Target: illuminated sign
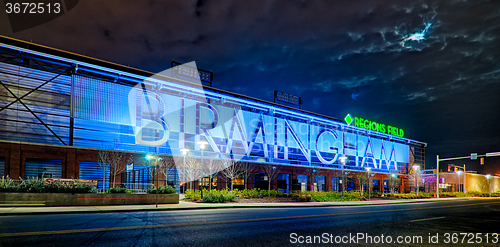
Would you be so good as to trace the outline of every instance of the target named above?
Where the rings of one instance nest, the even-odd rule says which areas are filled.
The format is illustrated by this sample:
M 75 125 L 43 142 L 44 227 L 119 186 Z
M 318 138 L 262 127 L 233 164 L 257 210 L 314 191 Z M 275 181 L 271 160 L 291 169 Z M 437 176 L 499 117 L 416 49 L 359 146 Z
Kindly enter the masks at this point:
M 346 123 L 350 126 L 354 122 L 354 126 L 383 133 L 385 133 L 400 137 L 404 137 L 404 131 L 403 129 L 388 125 L 379 123 L 366 119 L 356 117 L 352 117 L 349 113 L 345 118 Z
M 264 157 L 271 161 L 286 160 L 300 160 L 308 164 L 315 162 L 330 165 L 339 162 L 339 157 L 344 155 L 352 157 L 349 166 L 368 167 L 385 170 L 399 170 L 397 162 L 407 163 L 409 159 L 409 147 L 404 144 L 350 132 L 344 132 L 340 130 L 340 126 L 296 121 L 285 117 L 277 117 L 272 114 L 258 114 L 242 109 L 241 105 L 234 101 L 226 99 L 210 99 L 210 103 L 202 97 L 201 102 L 186 96 L 180 97 L 168 94 L 168 90 L 162 86 L 147 87 L 145 91 L 142 86 L 138 85 L 129 93 L 130 117 L 134 131 L 136 143 L 142 145 L 155 147 L 168 146 L 172 148 L 181 148 L 185 146 L 185 138 L 174 139 L 171 143 L 172 132 L 187 133 L 174 136 L 188 136 L 194 134 L 193 139 L 206 140 L 212 152 L 219 157 L 230 156 L 239 159 L 247 159 L 244 157 Z
M 119 129 L 128 136 L 118 140 L 130 150 L 142 151 L 155 149 L 159 152 L 180 155 L 182 149 L 190 149 L 188 156 L 199 156 L 200 147 L 196 143 L 200 141 L 207 141 L 204 156 L 220 159 L 230 158 L 237 160 L 246 160 L 301 165 L 322 164 L 326 166 L 337 167 L 340 157 L 349 156 L 348 161 L 345 165 L 347 169 L 358 169 L 362 167 L 371 167 L 375 169 L 398 171 L 403 163 L 409 163 L 411 155 L 409 145 L 398 141 L 379 138 L 343 128 L 343 124 L 331 121 L 313 121 L 293 112 L 288 109 L 262 104 L 251 104 L 239 99 L 191 88 L 186 86 L 157 81 L 147 81 L 134 86 L 116 85 L 103 81 L 74 76 L 73 81 L 72 112 L 78 126 L 86 120 L 109 123 L 113 126 L 124 126 Z M 119 137 L 102 136 L 103 140 Z

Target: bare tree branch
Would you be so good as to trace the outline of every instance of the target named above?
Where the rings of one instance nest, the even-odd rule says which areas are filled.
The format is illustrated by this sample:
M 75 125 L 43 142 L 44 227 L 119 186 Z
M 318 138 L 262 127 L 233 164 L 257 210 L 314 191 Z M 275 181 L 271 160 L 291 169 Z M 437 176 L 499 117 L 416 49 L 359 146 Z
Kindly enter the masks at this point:
M 214 176 L 215 175 L 224 168 L 223 166 L 223 162 L 213 159 L 204 159 L 203 164 L 203 177 L 208 176 L 209 178 L 209 190 L 212 190 L 212 180 Z
M 277 166 L 269 163 L 265 163 L 263 166 L 264 173 L 265 173 L 268 178 L 268 195 L 271 189 L 271 185 L 272 181 L 276 179 L 277 175 L 280 171 L 281 170 L 281 166 Z
M 116 180 L 116 176 L 121 173 L 125 171 L 126 171 L 126 165 L 132 163 L 133 160 L 132 157 L 120 151 L 112 150 L 106 152 L 108 152 L 108 159 L 110 166 L 110 170 L 113 186 L 114 188 L 115 186 Z
M 241 166 L 241 167 L 243 174 L 245 186 L 245 189 L 248 189 L 248 180 L 251 175 L 255 172 L 256 168 L 256 166 L 255 165 L 248 162 L 243 162 Z
M 241 167 L 241 163 L 239 162 L 237 162 L 232 159 L 224 159 L 220 162 L 222 162 L 223 170 L 221 171 L 224 176 L 231 180 L 231 190 L 233 190 L 233 180 L 238 177 L 242 174 Z
M 103 172 L 103 181 L 102 188 L 104 191 L 105 187 L 105 176 L 107 169 L 109 161 L 108 160 L 108 152 L 105 150 L 101 149 L 98 153 L 98 163 L 100 167 Z

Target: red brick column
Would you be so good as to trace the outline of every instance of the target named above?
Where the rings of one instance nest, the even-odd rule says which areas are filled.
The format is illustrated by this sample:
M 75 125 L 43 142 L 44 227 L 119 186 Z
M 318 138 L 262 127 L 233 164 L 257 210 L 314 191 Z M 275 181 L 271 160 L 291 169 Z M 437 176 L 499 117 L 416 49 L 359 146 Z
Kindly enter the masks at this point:
M 63 170 L 65 173 L 63 172 L 63 176 L 67 178 L 78 178 L 78 172 L 76 162 L 77 164 L 76 157 L 76 153 L 75 149 L 66 149 L 66 152 L 65 159 L 63 162 Z
M 8 166 L 6 163 L 6 170 L 8 175 L 13 179 L 17 179 L 20 177 L 24 177 L 24 169 L 21 169 L 21 166 L 24 165 L 24 162 L 21 163 L 21 146 L 18 144 L 10 144 L 10 150 L 8 158 L 5 159 L 8 160 Z

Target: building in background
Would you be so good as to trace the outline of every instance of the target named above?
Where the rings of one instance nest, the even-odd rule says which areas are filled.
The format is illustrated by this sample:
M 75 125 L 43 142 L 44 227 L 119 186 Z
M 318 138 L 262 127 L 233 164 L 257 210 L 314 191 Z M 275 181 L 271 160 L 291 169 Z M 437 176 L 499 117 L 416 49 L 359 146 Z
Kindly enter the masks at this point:
M 447 172 L 439 172 L 440 182 L 440 192 L 468 192 L 475 191 L 483 193 L 491 193 L 500 191 L 500 177 L 489 175 L 479 174 L 472 172 L 460 172 L 451 171 Z M 434 173 L 422 174 L 410 174 L 409 177 L 411 191 L 415 191 L 415 183 L 419 187 L 419 191 L 428 192 L 436 192 L 436 174 Z
M 151 166 L 163 163 L 158 179 L 161 184 L 171 184 L 179 191 L 187 188 L 213 185 L 220 189 L 227 187 L 246 188 L 278 189 L 287 192 L 291 190 L 359 190 L 365 179 L 370 178 L 372 189 L 378 191 L 409 190 L 408 173 L 414 165 L 424 168 L 425 143 L 402 137 L 402 132 L 385 125 L 349 116 L 346 121 L 221 90 L 179 78 L 172 74 L 156 74 L 7 37 L 0 37 L 0 172 L 13 178 L 44 177 L 98 180 L 100 190 L 121 184 L 130 188 L 150 184 L 153 179 Z M 217 169 L 215 178 L 210 180 L 205 170 L 188 176 L 186 163 L 194 161 L 204 167 L 212 162 L 234 161 L 253 166 L 246 178 L 240 173 L 231 180 Z M 106 150 L 108 157 L 114 152 L 123 156 L 120 162 L 99 162 L 100 150 Z

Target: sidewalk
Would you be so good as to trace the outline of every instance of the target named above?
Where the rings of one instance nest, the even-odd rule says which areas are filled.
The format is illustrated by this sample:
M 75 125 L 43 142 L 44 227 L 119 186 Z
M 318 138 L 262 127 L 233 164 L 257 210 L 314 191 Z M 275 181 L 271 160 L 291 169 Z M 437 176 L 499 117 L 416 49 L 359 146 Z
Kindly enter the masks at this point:
M 81 213 L 95 213 L 118 212 L 160 211 L 179 210 L 193 210 L 208 209 L 231 208 L 272 208 L 295 207 L 321 207 L 344 206 L 356 206 L 379 205 L 411 203 L 418 203 L 442 201 L 461 200 L 483 200 L 492 198 L 464 197 L 453 197 L 451 198 L 412 199 L 390 200 L 356 201 L 334 202 L 293 202 L 271 203 L 198 203 L 182 201 L 178 204 L 159 204 L 157 209 L 155 205 L 134 205 L 112 206 L 86 206 L 64 207 L 47 207 L 41 206 L 37 207 L 21 206 L 10 206 L 0 207 L 0 216 L 13 215 L 48 214 Z

